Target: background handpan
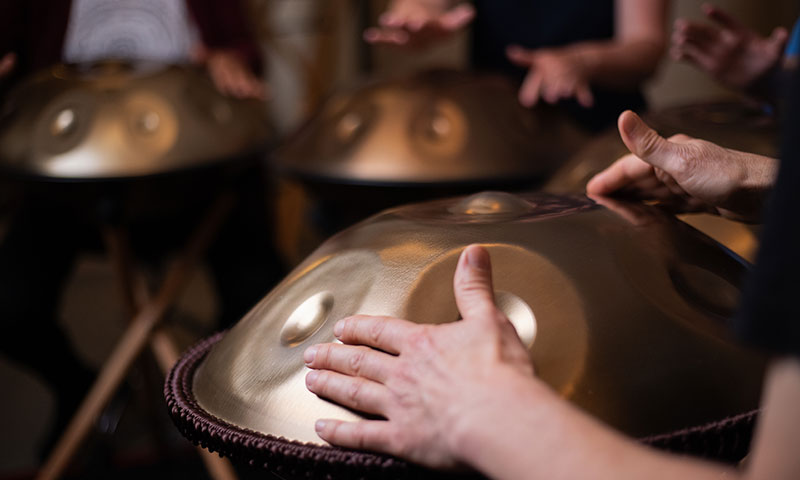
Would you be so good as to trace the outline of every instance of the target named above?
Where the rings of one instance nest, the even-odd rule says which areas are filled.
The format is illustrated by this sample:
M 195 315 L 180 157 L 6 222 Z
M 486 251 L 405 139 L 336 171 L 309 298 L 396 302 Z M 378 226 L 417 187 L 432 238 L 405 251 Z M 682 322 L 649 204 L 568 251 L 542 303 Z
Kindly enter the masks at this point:
M 104 62 L 90 65 L 57 65 L 26 80 L 9 94 L 0 110 L 0 167 L 7 172 L 49 180 L 98 180 L 146 176 L 172 172 L 221 162 L 263 149 L 271 135 L 263 105 L 259 101 L 233 99 L 220 94 L 203 71 L 192 67 Z

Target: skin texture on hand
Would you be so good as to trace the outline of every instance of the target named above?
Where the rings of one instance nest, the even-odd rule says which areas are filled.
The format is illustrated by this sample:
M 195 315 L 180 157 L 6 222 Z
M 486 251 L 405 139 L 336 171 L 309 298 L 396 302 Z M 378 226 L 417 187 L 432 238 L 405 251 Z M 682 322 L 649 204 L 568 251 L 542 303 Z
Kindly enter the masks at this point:
M 752 93 L 762 79 L 779 66 L 789 33 L 782 27 L 775 28 L 768 38 L 762 37 L 754 31 L 742 24 L 723 10 L 705 3 L 702 8 L 704 13 L 714 24 L 710 24 L 681 19 L 676 20 L 672 37 L 671 57 L 676 60 L 684 60 L 693 64 L 724 85 L 736 89 Z
M 305 361 L 312 370 L 307 377 L 307 386 L 312 392 L 348 407 L 387 418 L 350 423 L 333 420 L 320 420 L 316 426 L 318 434 L 328 442 L 348 447 L 376 450 L 400 456 L 432 467 L 453 468 L 469 461 L 460 455 L 457 438 L 465 418 L 471 419 L 498 402 L 496 391 L 534 382 L 533 369 L 527 352 L 508 319 L 494 304 L 489 256 L 485 249 L 471 245 L 460 256 L 454 280 L 455 297 L 463 320 L 441 325 L 421 325 L 395 318 L 363 316 L 350 317 L 337 323 L 334 333 L 343 344 L 327 344 L 312 346 L 305 353 Z
M 632 153 L 620 159 L 590 180 L 587 186 L 587 194 L 600 196 L 611 195 L 625 195 L 644 200 L 657 201 L 679 212 L 712 212 L 732 219 L 750 222 L 758 222 L 767 195 L 777 176 L 778 160 L 770 158 L 724 148 L 709 142 L 680 135 L 665 139 L 645 124 L 635 113 L 628 111 L 621 115 L 618 123 L 621 138 Z
M 225 95 L 237 98 L 265 100 L 267 94 L 266 89 L 262 81 L 251 72 L 236 52 L 225 50 L 207 50 L 198 55 L 200 60 L 204 63 L 213 82 L 219 91 Z
M 386 11 L 378 18 L 378 26 L 368 28 L 364 33 L 364 38 L 368 43 L 393 45 L 414 48 L 421 48 L 447 38 L 466 27 L 474 19 L 475 11 L 473 6 L 467 3 L 454 4 L 453 0 L 393 0 Z

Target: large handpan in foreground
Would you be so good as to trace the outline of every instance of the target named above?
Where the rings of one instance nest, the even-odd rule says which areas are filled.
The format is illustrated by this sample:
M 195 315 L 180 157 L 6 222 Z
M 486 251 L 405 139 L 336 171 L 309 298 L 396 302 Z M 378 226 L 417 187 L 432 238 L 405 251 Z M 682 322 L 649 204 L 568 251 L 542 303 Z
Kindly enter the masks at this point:
M 420 323 L 447 323 L 460 318 L 453 297 L 452 278 L 460 251 L 471 242 L 485 244 L 491 255 L 497 303 L 515 326 L 540 377 L 561 396 L 615 428 L 652 443 L 674 447 L 667 438 L 695 444 L 692 434 L 707 435 L 699 442 L 719 455 L 737 455 L 748 443 L 727 435 L 753 416 L 736 417 L 757 408 L 764 364 L 761 358 L 737 346 L 728 338 L 726 321 L 736 309 L 740 282 L 747 269 L 743 261 L 698 231 L 651 207 L 603 199 L 600 205 L 585 197 L 485 192 L 471 196 L 407 206 L 385 211 L 335 236 L 314 252 L 227 334 L 204 341 L 186 354 L 167 379 L 166 394 L 174 420 L 185 435 L 209 448 L 238 459 L 266 465 L 288 476 L 337 472 L 359 473 L 408 468 L 404 463 L 387 457 L 326 446 L 313 432 L 317 418 L 359 419 L 358 415 L 307 392 L 302 352 L 311 344 L 334 341 L 332 330 L 336 320 L 355 313 L 398 316 Z
M 223 162 L 262 150 L 271 134 L 262 103 L 257 101 L 233 99 L 220 94 L 203 71 L 189 66 L 104 62 L 90 65 L 57 65 L 26 80 L 8 95 L 0 110 L 0 169 L 15 174 L 49 180 L 100 180 L 158 175 Z

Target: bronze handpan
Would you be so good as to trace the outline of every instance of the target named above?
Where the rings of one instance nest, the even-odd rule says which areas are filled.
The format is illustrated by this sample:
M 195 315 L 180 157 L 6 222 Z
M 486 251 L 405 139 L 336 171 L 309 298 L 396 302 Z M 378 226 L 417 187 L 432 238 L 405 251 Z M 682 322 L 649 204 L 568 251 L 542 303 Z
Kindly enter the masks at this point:
M 773 157 L 777 156 L 778 128 L 776 119 L 759 105 L 741 101 L 719 101 L 674 107 L 645 115 L 645 121 L 665 137 L 680 133 L 712 142 L 724 147 Z M 589 180 L 616 160 L 629 152 L 621 140 L 615 127 L 588 144 L 576 154 L 561 168 L 557 171 L 544 187 L 546 191 L 554 193 L 582 193 Z M 748 260 L 753 261 L 757 247 L 756 228 L 709 214 L 692 214 L 679 217 L 709 235 Z
M 45 179 L 74 179 L 85 180 L 135 177 L 166 173 L 210 164 L 255 151 L 265 145 L 270 133 L 263 107 L 259 102 L 233 99 L 221 95 L 202 71 L 189 67 L 104 62 L 90 65 L 58 65 L 34 75 L 11 92 L 0 111 L 0 168 L 18 174 Z
M 388 210 L 346 230 L 325 242 L 228 333 L 210 338 L 186 354 L 167 379 L 166 394 L 174 421 L 186 436 L 215 451 L 295 475 L 398 469 L 407 464 L 382 456 L 326 446 L 313 432 L 316 418 L 360 419 L 359 414 L 314 396 L 304 386 L 303 349 L 317 343 L 334 341 L 332 330 L 336 320 L 355 313 L 404 317 L 418 323 L 438 324 L 459 319 L 451 281 L 459 254 L 467 244 L 482 243 L 491 253 L 496 301 L 517 329 L 540 378 L 563 397 L 616 429 L 652 443 L 670 446 L 669 438 L 693 445 L 693 433 L 723 418 L 744 418 L 748 423 L 757 407 L 764 365 L 763 359 L 731 342 L 725 325 L 737 306 L 739 283 L 747 269 L 745 262 L 701 233 L 652 207 L 601 198 L 601 205 L 585 197 L 485 192 L 467 197 L 435 201 Z M 741 456 L 748 442 L 703 439 L 702 444 L 716 455 Z
M 566 158 L 581 136 L 578 131 L 560 112 L 545 107 L 529 110 L 520 106 L 514 86 L 504 77 L 443 70 L 427 72 L 403 79 L 378 82 L 335 95 L 326 102 L 310 122 L 293 135 L 277 153 L 273 161 L 280 169 L 304 178 L 340 184 L 351 183 L 372 185 L 478 183 L 528 180 L 541 180 Z

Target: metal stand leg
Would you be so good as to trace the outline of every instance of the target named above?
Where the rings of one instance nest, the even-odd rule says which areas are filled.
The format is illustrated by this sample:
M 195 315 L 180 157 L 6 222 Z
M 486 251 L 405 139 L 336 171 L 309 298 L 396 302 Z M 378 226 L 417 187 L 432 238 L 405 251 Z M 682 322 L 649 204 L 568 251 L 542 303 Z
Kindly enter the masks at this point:
M 225 194 L 219 198 L 201 224 L 195 231 L 182 255 L 170 265 L 162 284 L 154 298 L 142 304 L 142 308 L 136 309 L 137 301 L 129 263 L 130 259 L 124 237 L 106 236 L 111 254 L 115 261 L 125 300 L 136 314 L 102 368 L 96 380 L 37 476 L 38 480 L 50 480 L 58 478 L 66 468 L 102 410 L 114 394 L 131 366 L 153 334 L 156 327 L 167 311 L 183 290 L 198 259 L 206 251 L 234 203 L 233 194 Z M 177 359 L 177 352 L 172 341 L 162 333 L 157 333 L 154 349 L 162 367 L 171 361 Z M 221 472 L 224 476 L 214 477 L 220 479 L 235 479 L 229 464 L 224 467 L 217 464 L 211 465 L 205 461 L 212 473 Z

